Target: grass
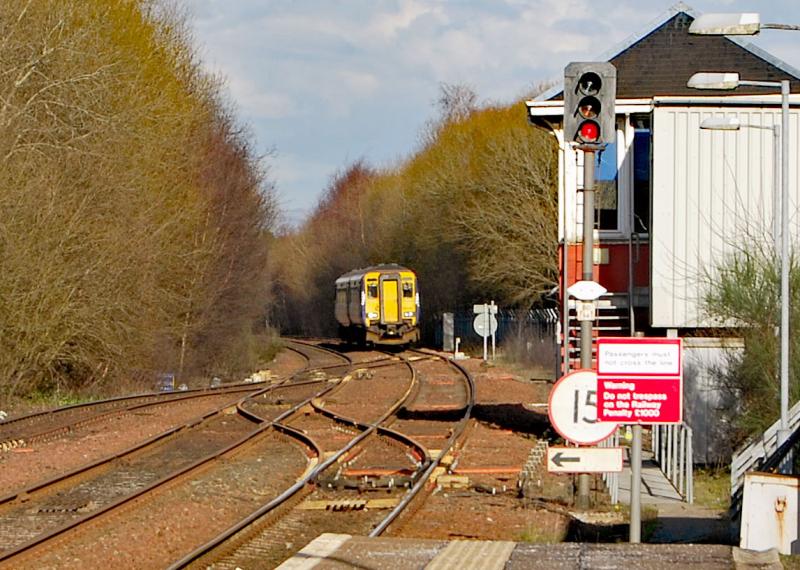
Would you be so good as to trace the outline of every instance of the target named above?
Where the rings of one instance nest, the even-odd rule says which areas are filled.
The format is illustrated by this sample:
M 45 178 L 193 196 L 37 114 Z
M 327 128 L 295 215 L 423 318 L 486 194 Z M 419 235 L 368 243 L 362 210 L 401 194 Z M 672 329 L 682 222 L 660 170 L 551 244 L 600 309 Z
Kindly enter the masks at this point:
M 514 539 L 518 542 L 522 542 L 538 544 L 553 544 L 563 542 L 567 534 L 566 527 L 567 525 L 561 522 L 554 516 L 551 524 L 547 524 L 547 528 L 543 528 L 530 525 Z
M 286 342 L 276 334 L 271 332 L 260 335 L 258 339 L 259 342 L 257 359 L 259 367 L 265 367 L 274 360 L 278 353 L 282 351 L 285 347 Z
M 728 509 L 730 505 L 730 474 L 727 469 L 717 468 L 705 468 L 695 469 L 694 474 L 694 496 L 695 504 L 716 509 Z
M 553 544 L 562 542 L 563 538 L 563 533 L 552 532 L 532 527 L 530 527 L 518 535 L 516 542 L 521 542 L 539 544 Z
M 784 569 L 789 570 L 800 570 L 800 555 L 780 555 L 780 561 Z
M 52 393 L 36 392 L 31 394 L 24 398 L 20 397 L 15 398 L 5 401 L 4 406 L 0 406 L 0 410 L 4 411 L 12 417 L 16 417 L 30 413 L 77 404 L 87 403 L 99 399 L 98 396 L 93 396 L 78 392 L 68 391 L 57 391 Z
M 641 537 L 646 543 L 650 539 L 655 532 L 658 526 L 658 511 L 657 507 L 650 505 L 641 505 Z

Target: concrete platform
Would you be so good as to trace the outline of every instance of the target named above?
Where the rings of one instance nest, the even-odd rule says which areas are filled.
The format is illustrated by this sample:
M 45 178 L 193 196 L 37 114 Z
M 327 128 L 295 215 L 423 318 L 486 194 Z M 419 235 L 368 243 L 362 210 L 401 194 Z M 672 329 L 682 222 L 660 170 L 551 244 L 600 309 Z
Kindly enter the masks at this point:
M 623 568 L 627 570 L 726 570 L 730 569 L 747 570 L 753 569 L 769 570 L 782 568 L 777 552 L 756 553 L 722 545 L 652 545 L 562 543 L 550 545 L 496 541 L 446 541 L 407 539 L 355 537 L 344 534 L 323 534 L 281 565 L 278 570 L 384 570 L 426 569 L 432 570 L 594 570 Z
M 656 462 L 652 452 L 643 449 L 642 456 L 642 504 L 677 504 L 683 502 L 683 499 Z M 631 475 L 630 460 L 631 448 L 624 448 L 625 456 L 623 466 L 623 470 L 620 474 L 619 497 L 620 502 L 624 504 L 630 504 Z
M 651 504 L 655 505 L 671 503 L 675 504 L 683 502 L 683 498 L 667 478 L 659 466 L 651 459 L 642 459 L 642 504 Z M 630 504 L 631 474 L 630 464 L 626 461 L 619 479 L 619 501 L 624 504 Z
M 655 530 L 648 540 L 652 543 L 685 543 L 730 544 L 739 541 L 731 535 L 732 529 L 725 510 L 707 508 L 686 503 L 676 489 L 653 459 L 652 453 L 644 452 L 642 464 L 642 487 L 641 504 L 657 508 L 657 518 Z M 619 502 L 630 505 L 631 469 L 627 457 L 619 481 Z M 625 450 L 628 455 L 631 450 Z

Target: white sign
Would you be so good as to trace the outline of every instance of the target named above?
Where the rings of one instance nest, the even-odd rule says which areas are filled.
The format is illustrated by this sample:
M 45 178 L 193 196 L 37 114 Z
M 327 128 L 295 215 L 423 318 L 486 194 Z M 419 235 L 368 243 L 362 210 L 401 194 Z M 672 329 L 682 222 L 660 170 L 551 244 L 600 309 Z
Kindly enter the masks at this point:
M 595 320 L 596 313 L 595 308 L 595 301 L 577 301 L 577 317 L 578 321 L 591 321 Z
M 582 281 L 578 281 L 571 286 L 567 288 L 567 293 L 576 298 L 583 301 L 594 301 L 607 292 L 607 289 L 595 281 L 583 280 Z
M 486 315 L 485 313 L 476 315 L 473 321 L 473 328 L 477 334 L 483 337 L 487 337 L 496 333 L 498 326 L 497 318 L 492 314 Z
M 615 422 L 601 422 L 597 420 L 597 374 L 590 370 L 578 370 L 563 376 L 554 386 L 550 394 L 548 412 L 551 423 L 558 433 L 565 439 L 573 443 L 587 445 L 598 443 L 613 434 L 619 424 Z
M 609 448 L 593 447 L 547 447 L 547 471 L 553 473 L 592 473 L 621 472 L 623 467 L 623 457 L 622 448 L 618 447 Z
M 648 339 L 630 338 L 614 339 L 603 339 L 603 343 L 598 343 L 598 374 L 603 375 L 638 376 L 681 376 L 681 363 L 680 359 L 681 349 L 679 339 Z
M 493 303 L 491 304 L 486 304 L 474 305 L 473 308 L 474 313 L 478 314 L 482 314 L 486 312 L 489 312 L 493 314 L 497 314 L 498 310 L 498 305 Z

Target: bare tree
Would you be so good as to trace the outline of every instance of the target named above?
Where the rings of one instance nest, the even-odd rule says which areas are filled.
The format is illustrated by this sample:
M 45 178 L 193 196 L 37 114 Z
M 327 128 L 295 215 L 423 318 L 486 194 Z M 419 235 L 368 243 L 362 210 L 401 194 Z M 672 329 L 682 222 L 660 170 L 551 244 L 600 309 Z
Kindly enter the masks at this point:
M 463 246 L 469 253 L 470 275 L 475 283 L 497 293 L 508 303 L 525 307 L 533 305 L 554 286 L 557 280 L 557 160 L 554 141 L 545 133 L 536 131 L 524 124 L 519 128 L 510 128 L 488 144 L 484 160 L 492 166 L 481 177 L 474 179 L 463 208 L 457 212 L 456 221 L 463 238 Z

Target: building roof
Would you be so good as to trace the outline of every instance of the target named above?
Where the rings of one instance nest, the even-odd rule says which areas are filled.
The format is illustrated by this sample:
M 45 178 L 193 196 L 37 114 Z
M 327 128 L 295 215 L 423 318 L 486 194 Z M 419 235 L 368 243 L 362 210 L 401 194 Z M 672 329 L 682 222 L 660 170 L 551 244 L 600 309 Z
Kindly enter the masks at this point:
M 732 95 L 731 91 L 698 90 L 687 88 L 686 83 L 694 72 L 739 72 L 742 79 L 764 81 L 791 80 L 791 92 L 800 92 L 800 71 L 748 42 L 729 36 L 689 35 L 688 27 L 697 15 L 694 11 L 683 3 L 679 3 L 659 18 L 644 33 L 635 35 L 600 60 L 612 62 L 617 69 L 617 99 L 629 99 L 665 96 Z M 757 94 L 762 95 L 771 92 L 763 88 L 744 86 L 735 89 L 735 95 Z M 540 100 L 562 99 L 563 87 L 560 85 L 536 98 Z

